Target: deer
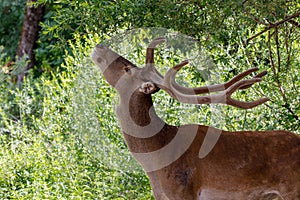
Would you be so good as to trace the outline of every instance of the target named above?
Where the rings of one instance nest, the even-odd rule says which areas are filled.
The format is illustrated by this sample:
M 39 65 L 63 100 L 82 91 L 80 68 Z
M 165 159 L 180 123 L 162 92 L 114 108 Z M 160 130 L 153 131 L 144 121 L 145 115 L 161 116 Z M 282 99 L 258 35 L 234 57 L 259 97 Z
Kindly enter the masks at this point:
M 119 104 L 116 109 L 116 114 L 118 118 L 126 144 L 133 156 L 143 168 L 149 178 L 153 194 L 156 200 L 269 200 L 277 199 L 290 200 L 300 200 L 300 136 L 288 131 L 279 130 L 269 131 L 240 131 L 234 132 L 221 130 L 213 127 L 195 124 L 191 124 L 176 126 L 167 124 L 157 115 L 153 106 L 152 96 L 161 89 L 178 101 L 189 104 L 223 104 L 233 106 L 242 109 L 250 109 L 269 101 L 266 97 L 253 101 L 248 102 L 240 101 L 231 97 L 235 91 L 249 88 L 254 84 L 260 82 L 267 73 L 264 71 L 249 79 L 243 78 L 260 69 L 252 68 L 239 74 L 226 83 L 192 88 L 182 86 L 176 82 L 175 77 L 178 71 L 189 63 L 188 59 L 167 70 L 164 77 L 155 67 L 154 60 L 154 51 L 157 45 L 166 42 L 166 37 L 158 37 L 151 41 L 146 50 L 146 59 L 145 67 L 141 68 L 137 66 L 105 45 L 99 43 L 93 50 L 92 59 L 102 72 L 105 79 L 119 93 Z

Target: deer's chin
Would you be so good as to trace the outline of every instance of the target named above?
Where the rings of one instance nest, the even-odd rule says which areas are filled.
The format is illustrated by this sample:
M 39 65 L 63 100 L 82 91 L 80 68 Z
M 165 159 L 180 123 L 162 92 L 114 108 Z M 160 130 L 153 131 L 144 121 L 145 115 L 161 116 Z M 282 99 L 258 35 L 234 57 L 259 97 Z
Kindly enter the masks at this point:
M 146 82 L 142 83 L 142 84 L 139 89 L 139 92 L 141 92 L 145 94 L 153 94 L 159 91 L 161 89 L 157 87 L 154 83 L 150 82 Z

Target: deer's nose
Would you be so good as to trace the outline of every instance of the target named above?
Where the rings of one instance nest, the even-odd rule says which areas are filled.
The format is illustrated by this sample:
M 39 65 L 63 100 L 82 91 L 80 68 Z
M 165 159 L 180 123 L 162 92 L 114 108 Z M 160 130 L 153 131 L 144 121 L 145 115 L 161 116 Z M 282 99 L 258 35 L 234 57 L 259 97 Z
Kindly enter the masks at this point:
M 96 62 L 100 63 L 104 61 L 103 57 L 104 58 L 105 58 L 107 53 L 107 47 L 105 45 L 101 44 L 97 44 L 95 49 L 94 50 L 93 54 L 92 54 L 94 61 L 98 61 Z

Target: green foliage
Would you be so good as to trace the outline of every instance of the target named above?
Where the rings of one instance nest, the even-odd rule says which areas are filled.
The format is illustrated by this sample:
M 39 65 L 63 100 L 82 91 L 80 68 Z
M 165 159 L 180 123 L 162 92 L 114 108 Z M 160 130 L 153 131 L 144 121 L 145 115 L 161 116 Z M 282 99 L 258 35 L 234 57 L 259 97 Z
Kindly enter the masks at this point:
M 8 57 L 14 58 L 16 51 L 17 51 L 18 39 L 20 35 L 25 11 L 25 7 L 26 1 L 22 0 L 16 0 L 12 1 L 8 0 L 0 0 L 0 46 L 4 46 Z
M 191 47 L 189 42 L 180 44 L 186 38 L 179 38 L 179 44 L 174 40 L 174 49 L 162 44 L 156 52 L 156 63 L 162 73 L 182 60 L 188 58 L 193 62 L 180 72 L 177 81 L 181 84 L 195 87 L 201 85 L 223 83 L 244 70 L 255 67 L 268 72 L 262 83 L 256 84 L 246 91 L 238 91 L 234 97 L 244 101 L 250 101 L 265 95 L 271 99 L 268 103 L 251 110 L 242 110 L 226 106 L 211 107 L 206 105 L 190 106 L 177 102 L 161 91 L 154 95 L 154 101 L 157 112 L 168 123 L 176 125 L 190 123 L 210 125 L 228 130 L 267 130 L 282 129 L 300 133 L 299 121 L 300 111 L 299 80 L 300 68 L 299 17 L 275 27 L 270 26 L 299 11 L 300 6 L 297 1 L 270 0 L 228 1 L 191 1 L 168 0 L 163 1 L 145 0 L 106 1 L 98 0 L 85 1 L 49 0 L 38 0 L 47 5 L 47 12 L 39 40 L 39 46 L 36 52 L 38 77 L 31 71 L 22 86 L 15 86 L 16 73 L 26 64 L 25 58 L 15 63 L 13 70 L 8 72 L 1 67 L 0 84 L 0 199 L 153 199 L 148 180 L 143 171 L 130 155 L 123 140 L 114 112 L 118 99 L 116 92 L 108 85 L 90 59 L 91 50 L 98 42 L 115 41 L 109 44 L 118 52 L 139 66 L 143 66 L 146 47 L 152 39 L 164 33 L 159 31 L 150 37 L 147 31 L 136 32 L 135 36 L 125 41 L 121 34 L 125 30 L 142 27 L 160 27 L 169 28 L 170 32 L 177 31 L 195 37 L 204 51 L 179 51 L 175 45 Z M 24 11 L 24 1 L 4 1 L 0 4 L 0 44 L 4 45 L 6 54 L 0 55 L 0 66 L 4 66 L 15 51 Z M 117 40 L 105 40 L 114 36 Z M 211 57 L 212 63 L 206 57 Z
M 1 81 L 0 118 L 0 142 L 1 146 L 0 153 L 0 199 L 146 199 L 151 199 L 151 192 L 148 180 L 143 171 L 139 168 L 126 149 L 116 122 L 111 104 L 112 88 L 103 86 L 106 84 L 92 64 L 88 56 L 90 52 L 85 50 L 84 44 L 78 42 L 70 46 L 74 56 L 67 56 L 65 62 L 65 71 L 59 74 L 46 75 L 34 80 L 30 74 L 20 88 L 14 86 L 8 87 L 11 83 L 10 74 L 5 74 L 6 78 Z M 98 85 L 102 87 L 100 91 Z

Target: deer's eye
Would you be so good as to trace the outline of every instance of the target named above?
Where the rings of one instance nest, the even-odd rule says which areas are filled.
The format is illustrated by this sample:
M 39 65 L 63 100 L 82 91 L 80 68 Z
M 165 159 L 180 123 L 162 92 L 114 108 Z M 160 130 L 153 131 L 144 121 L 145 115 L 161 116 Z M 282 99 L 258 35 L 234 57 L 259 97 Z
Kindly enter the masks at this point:
M 130 66 L 125 66 L 124 68 L 125 72 L 129 73 L 130 71 Z

